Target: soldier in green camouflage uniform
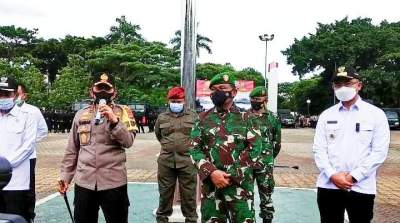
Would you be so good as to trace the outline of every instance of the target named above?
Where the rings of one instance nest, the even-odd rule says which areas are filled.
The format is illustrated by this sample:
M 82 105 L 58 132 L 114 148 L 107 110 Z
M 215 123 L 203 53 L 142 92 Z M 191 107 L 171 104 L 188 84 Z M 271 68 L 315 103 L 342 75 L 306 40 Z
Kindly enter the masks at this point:
M 266 109 L 267 101 L 267 92 L 265 87 L 256 87 L 250 94 L 252 109 L 247 112 L 246 116 L 251 127 L 252 132 L 262 139 L 262 150 L 258 160 L 263 168 L 254 170 L 254 177 L 256 180 L 259 192 L 260 200 L 260 216 L 263 220 L 264 223 L 268 223 L 272 222 L 274 211 L 271 197 L 275 184 L 273 176 L 274 159 L 279 153 L 281 146 L 281 124 L 275 115 Z
M 254 155 L 252 150 L 260 151 L 252 147 L 255 139 L 254 134 L 248 131 L 247 124 L 244 116 L 234 104 L 233 99 L 237 92 L 234 84 L 234 80 L 229 73 L 216 75 L 210 82 L 211 98 L 215 107 L 207 111 L 200 114 L 200 120 L 195 123 L 191 133 L 192 147 L 189 151 L 193 161 L 199 170 L 199 176 L 203 183 L 202 190 L 203 194 L 201 208 L 202 222 L 220 223 L 231 222 L 255 222 L 254 199 L 253 191 L 254 187 L 254 182 L 252 165 L 256 160 L 251 159 Z

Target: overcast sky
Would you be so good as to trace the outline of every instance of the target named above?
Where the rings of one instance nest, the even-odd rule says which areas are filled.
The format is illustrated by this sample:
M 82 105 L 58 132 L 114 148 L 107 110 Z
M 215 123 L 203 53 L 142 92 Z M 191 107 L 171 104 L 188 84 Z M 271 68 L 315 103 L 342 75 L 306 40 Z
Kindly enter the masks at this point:
M 348 16 L 350 19 L 360 17 L 371 17 L 376 24 L 385 19 L 391 22 L 400 21 L 400 2 L 393 0 L 333 0 L 329 1 L 323 0 L 281 0 L 277 1 L 259 0 L 197 0 L 197 12 L 198 32 L 213 40 L 212 48 L 213 54 L 209 55 L 203 50 L 198 62 L 230 63 L 237 69 L 252 67 L 264 73 L 264 64 L 265 44 L 259 40 L 258 36 L 264 33 L 275 33 L 275 39 L 268 44 L 268 62 L 275 61 L 280 64 L 279 75 L 280 82 L 298 80 L 291 73 L 291 67 L 286 64 L 286 59 L 280 52 L 293 43 L 294 39 L 315 32 L 317 22 L 330 23 Z M 115 23 L 115 18 L 124 15 L 132 22 L 141 26 L 141 33 L 148 41 L 157 41 L 168 42 L 176 30 L 181 29 L 183 0 L 21 0 L 0 0 L 0 25 L 14 25 L 29 28 L 39 28 L 39 36 L 46 38 L 61 38 L 68 34 L 78 36 L 105 36 L 109 31 L 109 27 Z

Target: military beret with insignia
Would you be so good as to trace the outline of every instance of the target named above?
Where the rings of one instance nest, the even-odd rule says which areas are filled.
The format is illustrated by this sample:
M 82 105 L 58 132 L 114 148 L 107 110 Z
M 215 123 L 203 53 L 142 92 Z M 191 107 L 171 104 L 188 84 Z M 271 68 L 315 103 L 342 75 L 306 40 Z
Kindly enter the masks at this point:
M 0 79 L 0 90 L 5 91 L 16 91 L 18 85 L 16 81 L 13 77 L 9 76 L 1 76 Z
M 257 86 L 259 87 L 256 87 L 251 91 L 250 96 L 251 98 L 256 97 L 262 97 L 267 96 L 267 92 L 266 88 L 262 86 Z
M 232 74 L 233 73 L 227 72 L 219 74 L 218 74 L 213 77 L 210 82 L 210 89 L 213 85 L 224 84 L 229 84 L 235 87 L 235 79 Z
M 171 88 L 168 92 L 167 99 L 184 99 L 185 97 L 185 91 L 183 87 L 175 87 Z
M 101 73 L 95 74 L 93 78 L 94 87 L 95 86 L 103 84 L 107 85 L 112 88 L 114 87 L 114 77 L 112 75 L 102 72 Z
M 333 80 L 334 83 L 342 82 L 346 82 L 352 79 L 358 79 L 360 78 L 359 75 L 353 67 L 339 67 L 336 74 L 334 75 Z

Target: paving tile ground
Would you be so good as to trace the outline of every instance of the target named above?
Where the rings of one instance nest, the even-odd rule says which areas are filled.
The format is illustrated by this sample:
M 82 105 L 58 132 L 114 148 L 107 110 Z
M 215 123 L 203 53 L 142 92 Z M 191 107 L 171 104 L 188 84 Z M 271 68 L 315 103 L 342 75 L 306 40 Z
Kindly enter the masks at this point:
M 315 188 L 316 178 L 319 172 L 314 163 L 311 149 L 314 131 L 313 129 L 283 129 L 282 149 L 280 154 L 277 159 L 277 165 L 300 166 L 299 170 L 284 168 L 275 168 L 275 175 L 277 186 L 303 188 Z M 375 215 L 374 222 L 385 223 L 400 223 L 400 131 L 392 131 L 392 139 L 388 158 L 379 170 L 378 175 L 378 193 L 375 202 Z M 42 142 L 38 145 L 37 176 L 36 190 L 39 199 L 56 192 L 56 185 L 59 174 L 59 167 L 67 142 L 68 134 L 56 134 L 52 133 Z M 133 147 L 127 150 L 127 156 L 128 180 L 138 182 L 155 182 L 157 165 L 156 156 L 159 151 L 159 144 L 152 133 L 138 134 Z

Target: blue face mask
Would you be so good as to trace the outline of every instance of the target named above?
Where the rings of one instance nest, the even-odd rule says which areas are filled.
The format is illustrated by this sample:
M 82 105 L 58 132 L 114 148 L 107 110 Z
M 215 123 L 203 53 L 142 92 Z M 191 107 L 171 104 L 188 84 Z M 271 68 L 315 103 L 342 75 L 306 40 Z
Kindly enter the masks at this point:
M 4 99 L 0 99 L 0 110 L 3 110 L 4 111 L 12 109 L 15 103 L 14 100 L 14 98 L 2 98 Z
M 169 103 L 170 110 L 174 113 L 181 113 L 183 110 L 184 104 L 182 103 Z

